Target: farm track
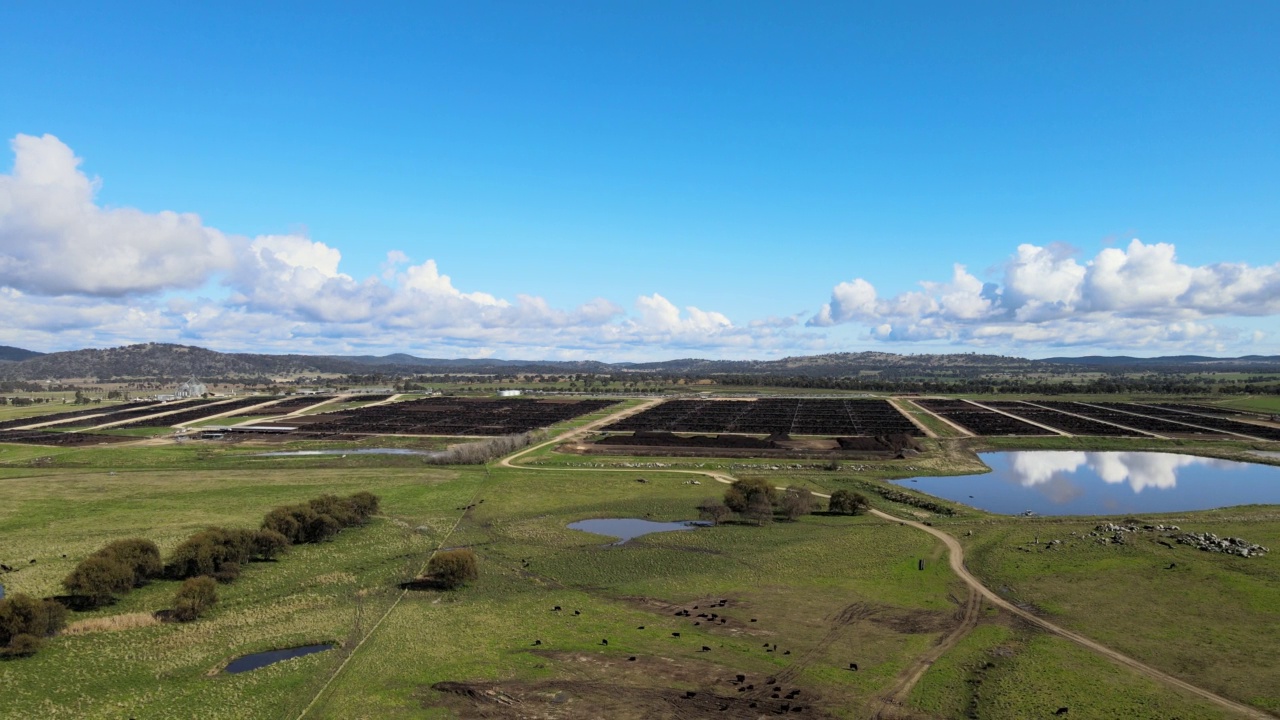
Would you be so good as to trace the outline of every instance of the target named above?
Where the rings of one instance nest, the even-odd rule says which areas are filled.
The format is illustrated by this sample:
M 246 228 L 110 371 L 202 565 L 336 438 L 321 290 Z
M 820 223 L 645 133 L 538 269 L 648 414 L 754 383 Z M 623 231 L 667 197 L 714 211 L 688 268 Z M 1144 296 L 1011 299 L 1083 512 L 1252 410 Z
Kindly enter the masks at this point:
M 966 568 L 963 546 L 954 536 L 923 523 L 900 517 L 872 508 L 869 513 L 885 521 L 912 527 L 933 536 L 942 542 L 948 550 L 950 568 L 970 590 L 970 596 L 961 625 L 916 661 L 884 699 L 883 709 L 890 704 L 897 706 L 932 664 L 964 636 L 977 623 L 982 599 L 999 608 L 1043 630 L 1066 639 L 1157 682 L 1184 691 L 1241 716 L 1258 720 L 1274 720 L 1275 716 L 1261 710 L 1227 698 L 1168 674 L 1079 634 L 1061 627 L 1019 607 L 1001 597 L 985 585 Z M 661 400 L 655 401 L 603 418 L 539 444 L 522 450 L 499 460 L 497 465 L 513 469 L 591 472 L 635 472 L 625 468 L 550 468 L 514 465 L 513 461 L 543 447 L 562 442 L 648 408 Z M 726 473 L 704 470 L 665 469 L 660 472 L 705 476 L 725 484 L 731 484 L 737 480 Z M 813 493 L 819 497 L 830 497 L 820 493 Z
M 879 719 L 897 717 L 904 712 L 905 702 L 910 692 L 933 664 L 956 645 L 976 627 L 981 616 L 981 594 L 969 585 L 968 594 L 960 615 L 960 621 L 951 631 L 898 675 L 892 688 L 883 695 L 880 706 L 873 717 Z

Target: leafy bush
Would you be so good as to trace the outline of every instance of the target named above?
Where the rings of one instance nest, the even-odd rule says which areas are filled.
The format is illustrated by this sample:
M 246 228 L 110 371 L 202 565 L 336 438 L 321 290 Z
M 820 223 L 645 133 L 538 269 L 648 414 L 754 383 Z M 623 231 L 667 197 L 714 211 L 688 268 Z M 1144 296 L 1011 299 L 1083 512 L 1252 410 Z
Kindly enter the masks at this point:
M 0 654 L 16 657 L 31 655 L 40 647 L 40 638 L 53 634 L 65 625 L 66 610 L 61 604 L 51 600 L 41 600 L 19 593 L 0 600 Z
M 845 489 L 838 489 L 832 495 L 829 502 L 829 511 L 833 513 L 856 515 L 865 513 L 869 506 L 869 502 L 865 495 Z
M 812 513 L 816 505 L 816 501 L 811 491 L 805 488 L 791 485 L 784 493 L 780 503 L 783 514 L 790 520 L 794 521 L 803 515 Z
M 132 570 L 134 574 L 134 586 L 141 586 L 149 580 L 160 576 L 163 570 L 159 548 L 154 543 L 148 540 L 139 538 L 131 538 L 110 543 L 100 550 L 98 554 L 114 557 Z
M 236 562 L 227 562 L 222 564 L 212 576 L 218 583 L 229 584 L 238 578 L 241 573 L 241 565 Z
M 28 657 L 35 654 L 41 646 L 41 641 L 38 637 L 23 633 L 12 638 L 8 645 L 0 650 L 0 655 L 8 657 Z
M 261 529 L 254 533 L 253 547 L 255 556 L 263 560 L 271 560 L 287 551 L 290 545 L 289 539 L 277 531 L 268 529 Z
M 466 548 L 439 552 L 432 557 L 428 564 L 428 573 L 435 582 L 447 589 L 455 589 L 478 577 L 478 568 L 477 559 L 473 551 Z
M 63 586 L 70 593 L 83 599 L 90 604 L 96 606 L 111 602 L 114 597 L 161 575 L 163 569 L 159 550 L 153 542 L 139 538 L 133 538 L 111 542 L 84 560 L 63 580 Z
M 218 599 L 217 595 L 216 582 L 208 576 L 188 578 L 177 591 L 174 601 L 174 618 L 182 622 L 190 622 L 197 619 L 216 603 Z
M 136 575 L 134 569 L 113 556 L 98 554 L 94 554 L 80 563 L 63 581 L 63 587 L 72 595 L 79 597 L 92 606 L 100 606 L 113 602 L 117 596 L 126 593 L 135 586 Z
M 206 575 L 213 576 L 218 574 L 228 565 L 235 565 L 231 579 L 238 575 L 240 564 L 248 562 L 254 553 L 255 532 L 242 529 L 229 529 L 215 527 L 197 533 L 181 543 L 172 553 L 165 569 L 167 575 L 175 580 Z
M 350 500 L 358 515 L 364 520 L 372 516 L 378 512 L 380 508 L 380 499 L 375 495 L 366 491 L 361 491 L 350 496 Z

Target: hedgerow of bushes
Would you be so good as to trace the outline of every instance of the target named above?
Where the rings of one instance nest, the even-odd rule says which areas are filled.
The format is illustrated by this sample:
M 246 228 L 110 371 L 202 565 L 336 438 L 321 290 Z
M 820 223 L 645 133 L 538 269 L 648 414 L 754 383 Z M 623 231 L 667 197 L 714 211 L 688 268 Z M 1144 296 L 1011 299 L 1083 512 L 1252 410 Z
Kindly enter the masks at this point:
M 362 525 L 379 509 L 379 497 L 367 492 L 358 492 L 346 498 L 326 494 L 301 504 L 278 507 L 268 512 L 258 530 L 213 527 L 197 532 L 178 545 L 163 564 L 157 546 L 149 540 L 136 538 L 114 541 L 86 558 L 63 580 L 63 586 L 79 607 L 94 608 L 114 602 L 118 597 L 159 577 L 186 581 L 175 596 L 174 618 L 184 622 L 196 619 L 217 601 L 215 582 L 229 583 L 238 577 L 242 566 L 246 562 L 271 560 L 286 552 L 292 544 L 315 543 L 330 539 L 344 528 Z M 18 593 L 0 601 L 0 656 L 11 657 L 31 655 L 40 647 L 41 639 L 56 632 L 65 622 L 66 608 L 55 600 L 37 600 Z
M 359 492 L 344 498 L 332 495 L 323 495 L 301 504 L 277 507 L 266 514 L 259 530 L 212 528 L 196 533 L 176 547 L 165 566 L 165 574 L 172 579 L 184 579 L 201 576 L 209 576 L 220 582 L 229 583 L 238 577 L 242 565 L 248 562 L 270 560 L 285 552 L 293 544 L 317 543 L 330 539 L 344 528 L 362 525 L 379 509 L 379 497 L 367 492 Z

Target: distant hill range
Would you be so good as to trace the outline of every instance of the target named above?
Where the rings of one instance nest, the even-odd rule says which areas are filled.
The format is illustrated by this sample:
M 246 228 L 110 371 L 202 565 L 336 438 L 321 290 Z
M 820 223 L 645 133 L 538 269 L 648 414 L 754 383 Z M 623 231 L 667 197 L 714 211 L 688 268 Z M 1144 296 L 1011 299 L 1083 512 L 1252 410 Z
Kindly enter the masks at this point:
M 0 345 L 0 379 L 10 380 L 148 378 L 221 378 L 279 376 L 301 374 L 537 374 L 618 373 L 712 377 L 719 375 L 746 375 L 802 377 L 845 377 L 861 375 L 955 377 L 971 377 L 988 373 L 1169 372 L 1280 372 L 1280 356 L 1250 356 L 1231 358 L 1188 356 L 1141 358 L 1122 356 L 1057 357 L 1040 360 L 972 353 L 909 355 L 876 352 L 838 353 L 769 360 L 728 361 L 690 358 L 648 363 L 607 363 L 591 361 L 569 361 L 421 358 L 406 354 L 379 356 L 328 356 L 222 353 L 194 346 L 152 343 L 105 349 L 90 349 L 44 354 Z
M 9 346 L 0 345 L 0 361 L 9 361 L 16 362 L 42 356 L 42 353 Z

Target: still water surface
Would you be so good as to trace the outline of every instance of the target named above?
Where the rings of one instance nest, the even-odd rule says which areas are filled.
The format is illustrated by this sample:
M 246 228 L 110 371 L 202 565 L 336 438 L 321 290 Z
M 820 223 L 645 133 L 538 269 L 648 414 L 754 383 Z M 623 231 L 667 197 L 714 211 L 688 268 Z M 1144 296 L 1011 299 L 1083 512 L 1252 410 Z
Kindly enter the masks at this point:
M 1247 504 L 1280 504 L 1280 467 L 1169 453 L 1141 452 L 1016 451 L 980 453 L 981 459 L 993 469 L 990 474 L 946 477 L 922 477 L 896 482 L 914 489 L 996 513 L 1017 514 L 1028 510 L 1043 515 L 1102 515 L 1191 511 Z
M 606 519 L 590 519 L 571 523 L 566 527 L 591 533 L 619 538 L 613 545 L 620 545 L 634 538 L 652 533 L 674 531 L 688 530 L 709 524 L 701 521 L 658 522 L 635 518 L 610 518 Z
M 261 652 L 240 657 L 229 663 L 224 670 L 226 673 L 235 674 L 253 670 L 285 660 L 329 650 L 336 646 L 329 644 L 321 644 Z
M 256 454 L 250 457 L 296 457 L 334 455 L 414 455 L 429 456 L 436 455 L 437 452 L 398 448 L 363 448 L 359 449 L 304 450 L 292 451 L 280 451 Z

